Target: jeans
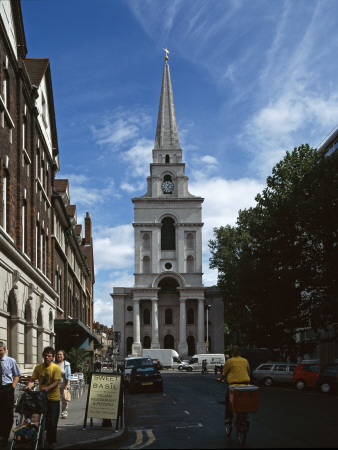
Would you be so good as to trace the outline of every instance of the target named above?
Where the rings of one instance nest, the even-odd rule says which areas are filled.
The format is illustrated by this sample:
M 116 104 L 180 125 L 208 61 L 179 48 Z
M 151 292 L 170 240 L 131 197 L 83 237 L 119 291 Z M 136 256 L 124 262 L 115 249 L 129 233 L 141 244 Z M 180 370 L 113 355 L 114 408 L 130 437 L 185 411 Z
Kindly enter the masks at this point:
M 13 417 L 14 401 L 14 390 L 12 384 L 8 384 L 0 387 L 0 435 L 4 440 L 8 440 L 13 423 L 14 415 Z
M 60 413 L 60 401 L 52 401 L 47 399 L 47 410 L 46 423 L 47 441 L 50 443 L 56 443 L 57 429 L 58 421 Z

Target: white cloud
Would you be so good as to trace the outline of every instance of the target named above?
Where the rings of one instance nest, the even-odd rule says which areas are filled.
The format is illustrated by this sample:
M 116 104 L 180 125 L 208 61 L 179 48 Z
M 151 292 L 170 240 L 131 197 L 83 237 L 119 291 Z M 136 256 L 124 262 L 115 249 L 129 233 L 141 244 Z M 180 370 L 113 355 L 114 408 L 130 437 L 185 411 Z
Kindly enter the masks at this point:
M 152 149 L 154 145 L 154 142 L 148 139 L 142 138 L 137 141 L 134 146 L 127 151 L 123 153 L 123 158 L 129 165 L 129 169 L 127 173 L 129 177 L 141 177 L 144 179 L 146 174 L 149 173 L 149 164 L 152 159 Z
M 94 321 L 97 321 L 102 324 L 111 327 L 113 324 L 113 302 L 111 298 L 108 300 L 96 299 L 94 302 Z
M 93 233 L 94 247 L 95 269 L 98 273 L 101 270 L 121 269 L 130 267 L 134 257 L 133 243 L 134 237 L 134 232 L 131 224 L 129 225 L 121 225 L 114 227 L 103 228 Z

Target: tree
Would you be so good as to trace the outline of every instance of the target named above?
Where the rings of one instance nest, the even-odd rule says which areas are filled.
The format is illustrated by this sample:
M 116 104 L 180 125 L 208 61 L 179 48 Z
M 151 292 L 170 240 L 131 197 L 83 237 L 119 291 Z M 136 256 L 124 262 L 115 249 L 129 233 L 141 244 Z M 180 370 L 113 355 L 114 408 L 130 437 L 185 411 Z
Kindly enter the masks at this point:
M 75 348 L 73 347 L 68 353 L 68 360 L 70 363 L 72 372 L 81 372 L 85 371 L 85 366 L 86 362 L 91 356 L 91 352 L 83 348 Z
M 294 149 L 293 153 L 287 152 L 284 158 L 273 168 L 271 176 L 267 178 L 267 187 L 256 198 L 256 206 L 247 210 L 239 211 L 236 227 L 225 226 L 214 230 L 215 239 L 208 242 L 211 252 L 210 267 L 218 269 L 218 285 L 224 294 L 226 320 L 231 330 L 243 330 L 247 340 L 263 346 L 289 348 L 294 346 L 294 335 L 297 328 L 311 325 L 322 326 L 329 320 L 335 320 L 332 308 L 337 312 L 337 226 L 338 220 L 337 155 L 327 158 L 306 144 Z

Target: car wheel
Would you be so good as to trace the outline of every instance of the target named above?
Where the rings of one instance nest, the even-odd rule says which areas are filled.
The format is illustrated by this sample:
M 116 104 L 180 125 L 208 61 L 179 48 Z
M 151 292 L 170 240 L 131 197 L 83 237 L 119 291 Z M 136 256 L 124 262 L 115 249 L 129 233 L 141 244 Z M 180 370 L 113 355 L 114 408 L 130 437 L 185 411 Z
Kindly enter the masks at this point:
M 266 386 L 270 386 L 274 383 L 273 382 L 272 378 L 268 377 L 264 379 L 264 385 Z
M 188 367 L 187 370 L 188 372 L 192 372 L 192 367 Z
M 321 384 L 320 387 L 321 392 L 325 393 L 329 393 L 331 391 L 331 387 L 329 383 L 325 382 Z
M 178 367 L 179 370 L 183 370 L 183 366 L 181 365 L 179 366 Z
M 296 388 L 299 390 L 304 390 L 306 386 L 305 381 L 300 379 L 301 380 L 297 380 L 296 383 Z

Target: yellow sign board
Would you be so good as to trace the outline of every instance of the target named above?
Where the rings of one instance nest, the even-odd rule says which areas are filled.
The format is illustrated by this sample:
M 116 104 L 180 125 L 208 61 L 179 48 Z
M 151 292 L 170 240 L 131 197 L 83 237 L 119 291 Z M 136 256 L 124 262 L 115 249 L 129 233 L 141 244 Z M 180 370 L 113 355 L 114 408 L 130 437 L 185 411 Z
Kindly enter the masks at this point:
M 87 412 L 86 416 L 90 418 L 117 419 L 118 415 L 120 391 L 121 387 L 121 375 L 113 375 L 101 373 L 93 373 L 91 379 L 88 396 L 87 405 Z

